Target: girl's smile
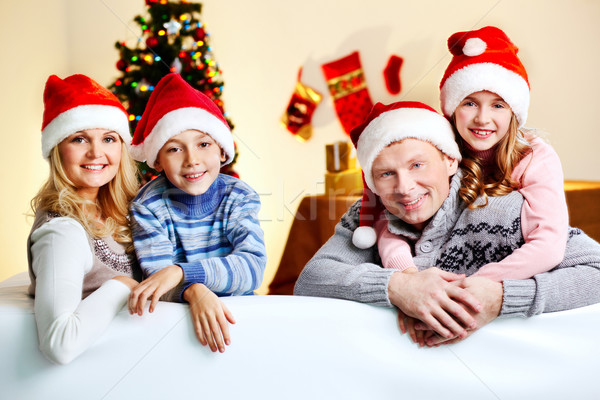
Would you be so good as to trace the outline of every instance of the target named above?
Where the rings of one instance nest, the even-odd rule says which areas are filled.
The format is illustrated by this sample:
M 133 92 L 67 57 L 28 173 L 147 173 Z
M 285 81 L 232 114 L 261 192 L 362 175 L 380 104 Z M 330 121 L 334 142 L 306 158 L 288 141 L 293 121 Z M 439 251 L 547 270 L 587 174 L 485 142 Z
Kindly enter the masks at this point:
M 456 128 L 459 134 L 474 150 L 483 151 L 490 149 L 494 146 L 507 134 L 513 112 L 503 99 L 498 96 L 494 93 L 487 91 L 479 91 L 468 96 L 460 103 L 455 112 L 455 120 Z

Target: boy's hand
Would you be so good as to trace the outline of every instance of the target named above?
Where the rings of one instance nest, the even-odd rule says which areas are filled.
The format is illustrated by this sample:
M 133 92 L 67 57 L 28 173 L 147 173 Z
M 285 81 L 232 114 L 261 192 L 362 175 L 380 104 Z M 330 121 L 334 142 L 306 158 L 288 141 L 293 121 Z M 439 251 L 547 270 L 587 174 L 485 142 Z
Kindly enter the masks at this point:
M 196 335 L 200 342 L 204 346 L 209 345 L 212 352 L 220 351 L 222 354 L 225 350 L 225 345 L 230 345 L 230 336 L 227 322 L 234 324 L 235 322 L 232 314 L 216 295 L 203 284 L 193 284 L 184 291 L 184 298 L 189 304 L 193 324 Z
M 158 271 L 137 285 L 132 291 L 129 298 L 129 308 L 130 314 L 137 314 L 141 316 L 147 300 L 151 297 L 152 299 L 148 312 L 153 312 L 161 296 L 179 284 L 183 278 L 183 270 L 177 265 L 171 265 Z

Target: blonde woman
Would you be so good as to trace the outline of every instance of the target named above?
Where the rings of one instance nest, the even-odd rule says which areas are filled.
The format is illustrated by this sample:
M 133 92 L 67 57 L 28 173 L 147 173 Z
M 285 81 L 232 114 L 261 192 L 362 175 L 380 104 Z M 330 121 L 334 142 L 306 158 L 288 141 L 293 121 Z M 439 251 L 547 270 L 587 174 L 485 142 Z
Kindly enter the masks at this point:
M 62 364 L 68 363 L 85 351 L 101 334 L 126 303 L 131 290 L 141 277 L 133 253 L 132 239 L 127 217 L 129 203 L 136 193 L 138 186 L 135 166 L 127 151 L 130 140 L 127 112 L 112 93 L 84 75 L 75 75 L 62 79 L 54 75 L 47 80 L 44 95 L 44 115 L 42 129 L 42 151 L 50 166 L 49 178 L 31 202 L 35 219 L 28 241 L 28 258 L 31 281 L 30 294 L 35 296 L 34 308 L 41 352 L 51 361 Z

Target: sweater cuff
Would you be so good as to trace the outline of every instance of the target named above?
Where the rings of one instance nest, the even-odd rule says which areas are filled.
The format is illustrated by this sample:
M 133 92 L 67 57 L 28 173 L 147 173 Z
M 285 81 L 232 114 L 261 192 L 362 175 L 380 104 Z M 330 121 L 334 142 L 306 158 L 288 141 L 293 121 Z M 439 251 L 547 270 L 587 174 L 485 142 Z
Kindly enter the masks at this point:
M 392 269 L 382 269 L 375 271 L 371 271 L 364 276 L 364 280 L 361 285 L 361 298 L 365 300 L 360 302 L 365 302 L 374 305 L 388 307 L 393 307 L 393 304 L 390 302 L 388 293 L 389 281 L 392 275 L 399 271 Z
M 197 262 L 195 263 L 178 263 L 174 264 L 182 268 L 184 275 L 182 282 L 182 286 L 179 295 L 179 301 L 183 303 L 185 302 L 183 295 L 186 289 L 194 283 L 198 283 L 205 284 L 206 280 L 206 273 L 204 267 Z
M 126 284 L 115 279 L 108 279 L 94 292 L 90 296 L 95 294 L 98 295 L 105 292 L 105 305 L 106 309 L 111 309 L 114 314 L 120 311 L 127 303 L 131 290 Z
M 409 268 L 413 267 L 418 269 L 415 264 L 413 260 L 412 256 L 405 257 L 397 256 L 398 257 L 393 257 L 387 260 L 386 265 L 384 265 L 384 268 L 388 268 L 403 271 Z
M 504 290 L 502 307 L 499 316 L 500 318 L 513 317 L 526 317 L 530 316 L 530 310 L 534 301 L 536 290 L 536 284 L 534 280 L 529 279 L 527 280 L 506 280 L 502 281 Z
M 186 287 L 194 283 L 200 283 L 205 284 L 206 280 L 206 273 L 204 267 L 200 263 L 196 262 L 197 263 L 178 263 L 174 264 L 181 267 L 184 273 L 183 282 Z

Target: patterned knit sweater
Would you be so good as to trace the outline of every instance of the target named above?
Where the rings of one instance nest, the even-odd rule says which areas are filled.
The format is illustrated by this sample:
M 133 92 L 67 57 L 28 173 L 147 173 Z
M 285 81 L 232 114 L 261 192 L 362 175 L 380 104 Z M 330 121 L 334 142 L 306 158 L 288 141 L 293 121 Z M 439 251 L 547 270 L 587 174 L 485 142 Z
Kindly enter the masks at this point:
M 393 222 L 394 233 L 405 235 L 413 245 L 415 264 L 422 269 L 435 265 L 450 272 L 473 274 L 484 264 L 501 259 L 524 241 L 520 231 L 520 212 L 523 200 L 518 191 L 503 197 L 491 198 L 487 207 L 470 211 L 459 198 L 460 174 L 456 174 L 452 179 L 449 197 L 444 202 L 441 208 L 421 233 L 397 220 Z M 358 249 L 352 243 L 352 235 L 358 224 L 361 201 L 360 199 L 346 213 L 336 227 L 334 234 L 307 264 L 296 283 L 294 294 L 301 295 L 342 298 L 377 305 L 392 307 L 387 293 L 390 276 L 398 270 L 382 268 L 377 247 Z M 578 229 L 570 229 L 564 260 L 554 269 L 525 280 L 503 280 L 504 294 L 500 316 L 530 316 L 541 313 L 570 309 L 600 302 L 600 245 Z
M 164 267 L 175 264 L 180 266 L 184 271 L 183 285 L 179 294 L 181 300 L 184 289 L 194 283 L 202 283 L 219 296 L 252 294 L 261 284 L 266 262 L 266 254 L 263 235 L 258 218 L 260 200 L 256 192 L 241 180 L 221 174 L 204 194 L 196 196 L 190 195 L 173 186 L 163 174 L 143 187 L 131 204 L 134 243 L 137 256 L 144 273 L 150 275 Z
M 490 197 L 486 207 L 468 210 L 458 195 L 463 172 L 459 170 L 453 178 L 449 196 L 422 232 L 417 230 L 385 210 L 389 232 L 404 237 L 414 250 L 414 262 L 419 270 L 434 266 L 453 273 L 471 275 L 478 271 L 480 267 L 490 263 L 500 261 L 524 243 L 521 231 L 521 220 L 520 215 L 523 198 L 519 192 L 514 191 L 507 195 L 499 197 Z M 475 203 L 481 203 L 480 198 Z

